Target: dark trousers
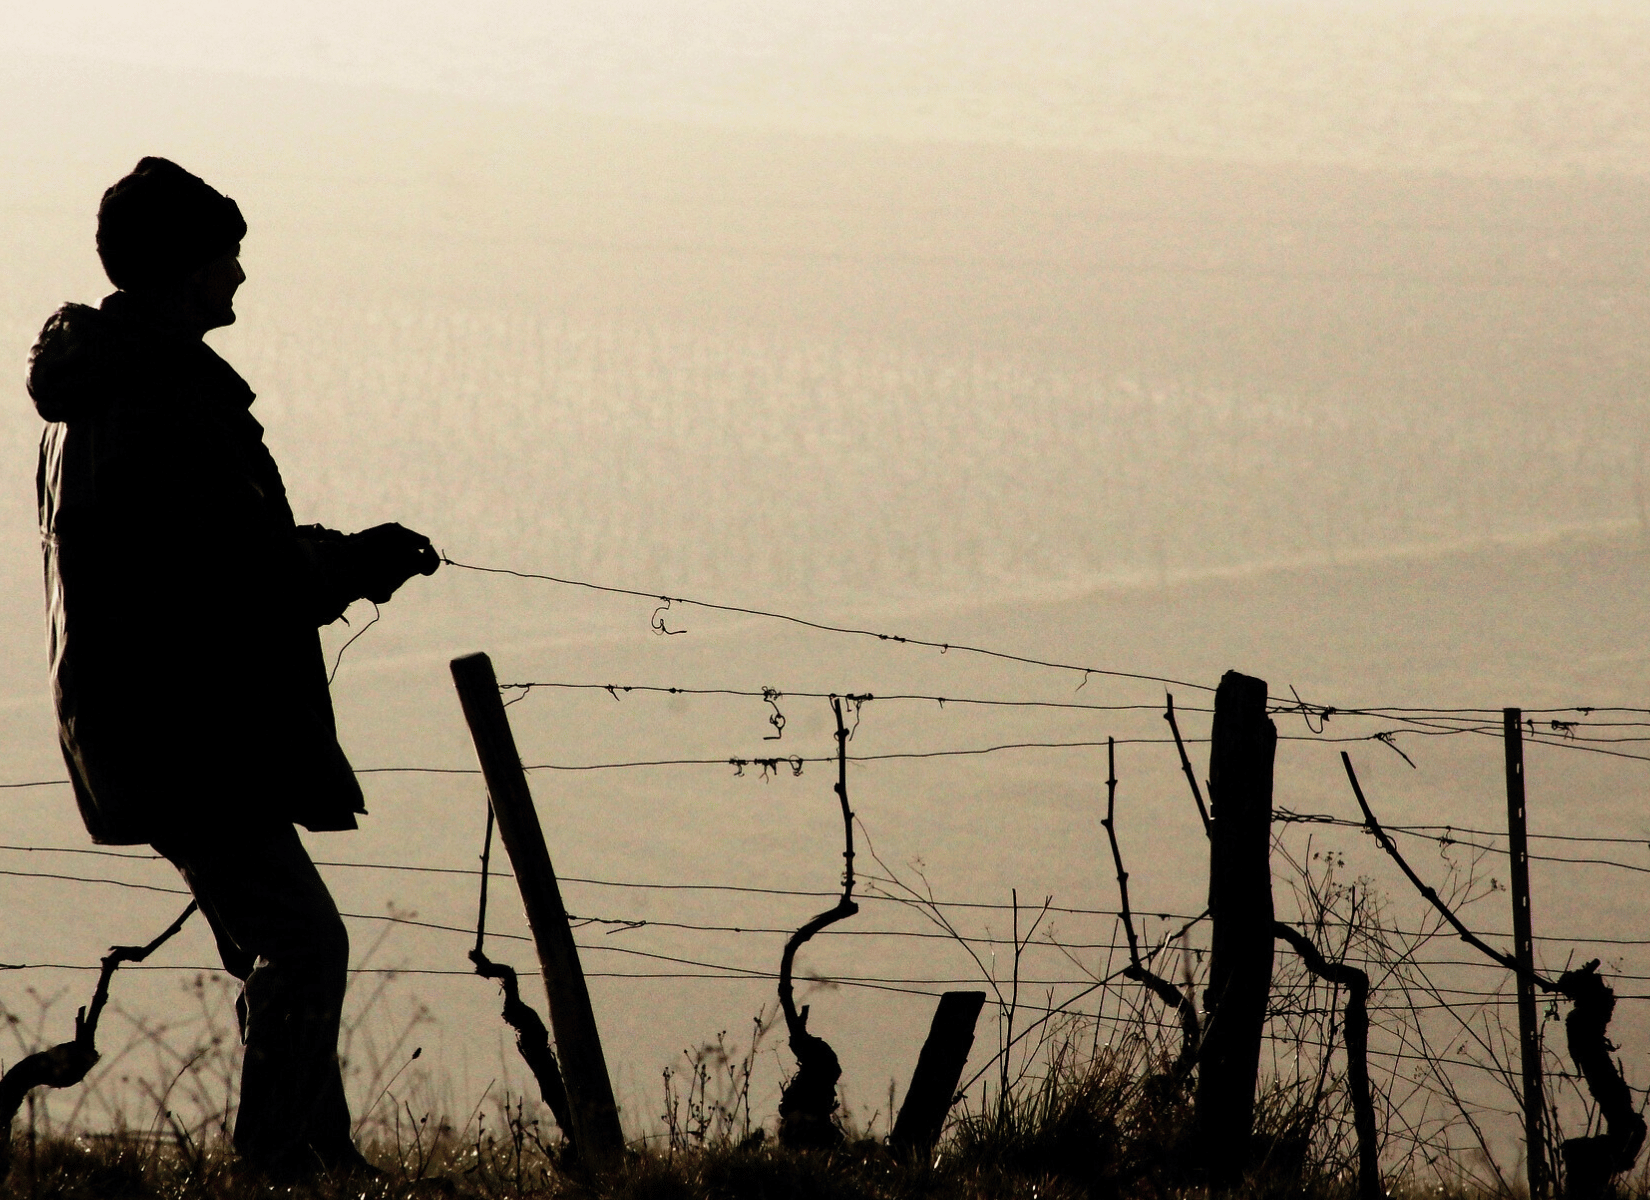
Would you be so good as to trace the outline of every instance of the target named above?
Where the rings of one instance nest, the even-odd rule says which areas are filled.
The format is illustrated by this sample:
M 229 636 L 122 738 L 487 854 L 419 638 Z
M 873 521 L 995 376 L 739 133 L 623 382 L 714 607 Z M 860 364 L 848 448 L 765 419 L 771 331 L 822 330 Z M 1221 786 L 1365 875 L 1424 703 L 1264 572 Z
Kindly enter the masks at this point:
M 239 1108 L 232 1141 L 244 1161 L 276 1178 L 301 1178 L 355 1159 L 337 1052 L 341 1008 L 347 979 L 348 937 L 333 901 L 290 822 L 262 821 L 192 829 L 156 842 L 154 848 L 178 868 L 213 931 L 226 970 L 243 982 L 239 1011 L 245 1048 Z

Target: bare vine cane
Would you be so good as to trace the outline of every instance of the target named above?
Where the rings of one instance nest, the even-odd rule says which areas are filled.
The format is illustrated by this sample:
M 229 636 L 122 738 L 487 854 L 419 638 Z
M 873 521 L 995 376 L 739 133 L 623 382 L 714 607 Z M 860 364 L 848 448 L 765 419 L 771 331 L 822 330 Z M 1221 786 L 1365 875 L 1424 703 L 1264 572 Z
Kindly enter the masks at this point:
M 1363 813 L 1366 828 L 1424 898 L 1443 916 L 1464 942 L 1483 953 L 1493 961 L 1516 974 L 1522 971 L 1515 957 L 1495 949 L 1471 932 L 1435 890 L 1425 883 L 1407 862 L 1375 816 L 1366 799 L 1347 752 L 1341 751 L 1341 757 L 1356 799 Z M 1535 984 L 1548 992 L 1559 992 L 1559 986 L 1533 970 L 1528 973 Z
M 797 1061 L 797 1072 L 783 1088 L 779 1106 L 781 1143 L 796 1148 L 825 1148 L 841 1143 L 843 1133 L 832 1118 L 837 1106 L 836 1085 L 842 1073 L 837 1055 L 827 1042 L 808 1031 L 809 1005 L 798 1010 L 793 995 L 793 964 L 798 949 L 826 926 L 857 914 L 859 908 L 852 898 L 854 879 L 853 814 L 848 801 L 846 744 L 849 736 L 843 717 L 841 696 L 831 695 L 830 701 L 836 724 L 838 780 L 834 787 L 843 815 L 845 839 L 843 893 L 835 906 L 811 919 L 788 938 L 782 954 L 778 993 L 789 1036 L 789 1046 Z
M 14 1118 L 25 1097 L 35 1087 L 65 1088 L 80 1083 L 100 1059 L 95 1043 L 97 1028 L 108 999 L 112 975 L 124 962 L 140 963 L 178 932 L 198 907 L 192 900 L 183 911 L 161 934 L 143 947 L 114 946 L 101 961 L 101 970 L 91 1003 L 77 1012 L 75 1034 L 72 1040 L 26 1056 L 0 1077 L 0 1118 L 4 1121 L 5 1135 L 0 1141 L 0 1182 L 10 1174 L 10 1130 Z
M 1177 750 L 1182 770 L 1189 784 L 1206 836 L 1211 833 L 1211 820 L 1204 799 L 1200 790 L 1179 729 L 1175 714 L 1172 693 L 1166 693 L 1166 709 L 1164 718 L 1170 727 Z
M 1615 995 L 1597 973 L 1597 959 L 1552 981 L 1531 969 L 1527 976 L 1544 991 L 1564 996 L 1574 1005 L 1566 1020 L 1567 1048 L 1607 1123 L 1605 1134 L 1565 1140 L 1561 1149 L 1567 1176 L 1565 1194 L 1573 1200 L 1588 1200 L 1606 1194 L 1611 1178 L 1633 1166 L 1646 1138 L 1646 1123 L 1632 1105 L 1631 1093 L 1612 1054 L 1614 1048 L 1606 1034 L 1614 1009 Z M 1364 815 L 1366 827 L 1412 883 L 1467 943 L 1505 968 L 1518 974 L 1522 969 L 1514 956 L 1499 952 L 1472 933 L 1431 887 L 1427 886 L 1403 858 L 1369 806 L 1347 752 L 1340 754 L 1353 791 Z
M 479 977 L 498 981 L 504 998 L 502 1017 L 516 1033 L 518 1050 L 538 1083 L 542 1099 L 550 1109 L 564 1136 L 563 1161 L 570 1166 L 579 1160 L 570 1107 L 562 1074 L 553 1051 L 545 1023 L 533 1008 L 520 999 L 517 973 L 510 965 L 493 962 L 484 952 L 484 942 L 494 814 L 489 800 L 481 865 L 481 878 L 476 943 L 468 955 Z
M 1347 1080 L 1359 1153 L 1358 1180 L 1358 1200 L 1379 1200 L 1384 1194 L 1380 1172 L 1378 1134 L 1368 1070 L 1368 1007 L 1369 979 L 1365 970 L 1342 963 L 1330 963 L 1307 936 L 1284 922 L 1274 922 L 1274 936 L 1288 943 L 1312 973 L 1322 979 L 1346 988 L 1348 997 L 1343 1016 L 1347 1061 Z
M 1120 898 L 1121 915 L 1127 938 L 1130 962 L 1122 973 L 1125 977 L 1142 983 L 1166 1006 L 1177 1013 L 1182 1027 L 1181 1052 L 1169 1072 L 1168 1081 L 1177 1090 L 1185 1086 L 1195 1065 L 1200 1047 L 1201 1030 L 1195 1003 L 1175 985 L 1158 975 L 1143 963 L 1133 922 L 1128 893 L 1128 874 L 1124 868 L 1115 827 L 1115 805 L 1117 782 L 1115 763 L 1115 739 L 1108 737 L 1107 812 L 1102 824 L 1107 834 L 1116 871 Z

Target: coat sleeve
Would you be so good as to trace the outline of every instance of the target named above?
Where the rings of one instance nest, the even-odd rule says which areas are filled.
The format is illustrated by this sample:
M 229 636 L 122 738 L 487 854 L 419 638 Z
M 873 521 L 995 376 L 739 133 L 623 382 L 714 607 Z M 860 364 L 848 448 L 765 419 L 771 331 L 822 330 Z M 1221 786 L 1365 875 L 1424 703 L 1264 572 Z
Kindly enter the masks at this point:
M 318 524 L 299 526 L 294 530 L 294 540 L 303 562 L 297 572 L 305 609 L 317 626 L 329 624 L 339 619 L 350 603 L 361 598 L 352 559 L 353 553 L 345 534 Z
M 123 398 L 98 418 L 70 430 L 69 444 L 83 443 L 85 461 L 78 464 L 73 506 L 58 514 L 57 525 L 79 561 L 99 576 L 91 588 L 112 600 L 110 619 L 138 637 L 141 630 L 177 629 L 211 656 L 228 656 L 227 647 L 249 647 L 247 633 L 257 630 L 311 630 L 336 620 L 355 598 L 346 566 L 350 550 L 342 534 L 321 526 L 294 526 L 279 475 L 263 446 L 257 423 L 245 417 L 246 430 L 231 422 L 155 411 L 138 400 Z

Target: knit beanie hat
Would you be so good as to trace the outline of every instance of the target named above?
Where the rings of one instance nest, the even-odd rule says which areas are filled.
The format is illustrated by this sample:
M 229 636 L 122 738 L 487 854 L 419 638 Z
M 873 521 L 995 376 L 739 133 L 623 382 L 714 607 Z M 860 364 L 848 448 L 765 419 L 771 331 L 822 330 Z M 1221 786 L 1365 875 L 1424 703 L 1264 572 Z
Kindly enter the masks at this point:
M 104 192 L 98 213 L 96 246 L 106 274 L 118 289 L 139 292 L 176 283 L 236 245 L 248 229 L 235 202 L 171 161 L 157 157 L 143 157 L 135 169 Z

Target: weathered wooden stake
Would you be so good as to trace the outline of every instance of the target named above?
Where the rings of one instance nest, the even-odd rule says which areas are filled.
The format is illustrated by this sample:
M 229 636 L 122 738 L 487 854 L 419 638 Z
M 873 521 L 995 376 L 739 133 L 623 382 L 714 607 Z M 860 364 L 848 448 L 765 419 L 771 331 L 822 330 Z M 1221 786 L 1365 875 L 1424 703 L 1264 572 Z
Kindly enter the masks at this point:
M 1270 863 L 1273 771 L 1277 733 L 1267 714 L 1267 684 L 1231 670 L 1224 675 L 1216 693 L 1209 772 L 1211 950 L 1209 984 L 1204 996 L 1207 1019 L 1200 1058 L 1195 1119 L 1203 1157 L 1216 1181 L 1236 1181 L 1247 1164 L 1261 1047 L 1271 982 L 1274 923 Z
M 1514 956 L 1518 965 L 1516 977 L 1529 1195 L 1535 1200 L 1547 1193 L 1543 1130 L 1544 1104 L 1539 1026 L 1537 1021 L 1528 859 L 1521 709 L 1507 707 L 1503 712 L 1511 894 L 1513 909 Z
M 942 995 L 889 1141 L 894 1148 L 927 1156 L 938 1142 L 946 1117 L 955 1100 L 960 1077 L 972 1047 L 977 1021 L 987 995 L 979 991 L 952 991 Z
M 482 769 L 500 835 L 512 863 L 545 978 L 552 1027 L 568 1095 L 575 1140 L 582 1160 L 599 1171 L 619 1166 L 625 1144 L 585 980 L 542 831 L 488 655 L 478 653 L 451 660 L 451 670 Z

